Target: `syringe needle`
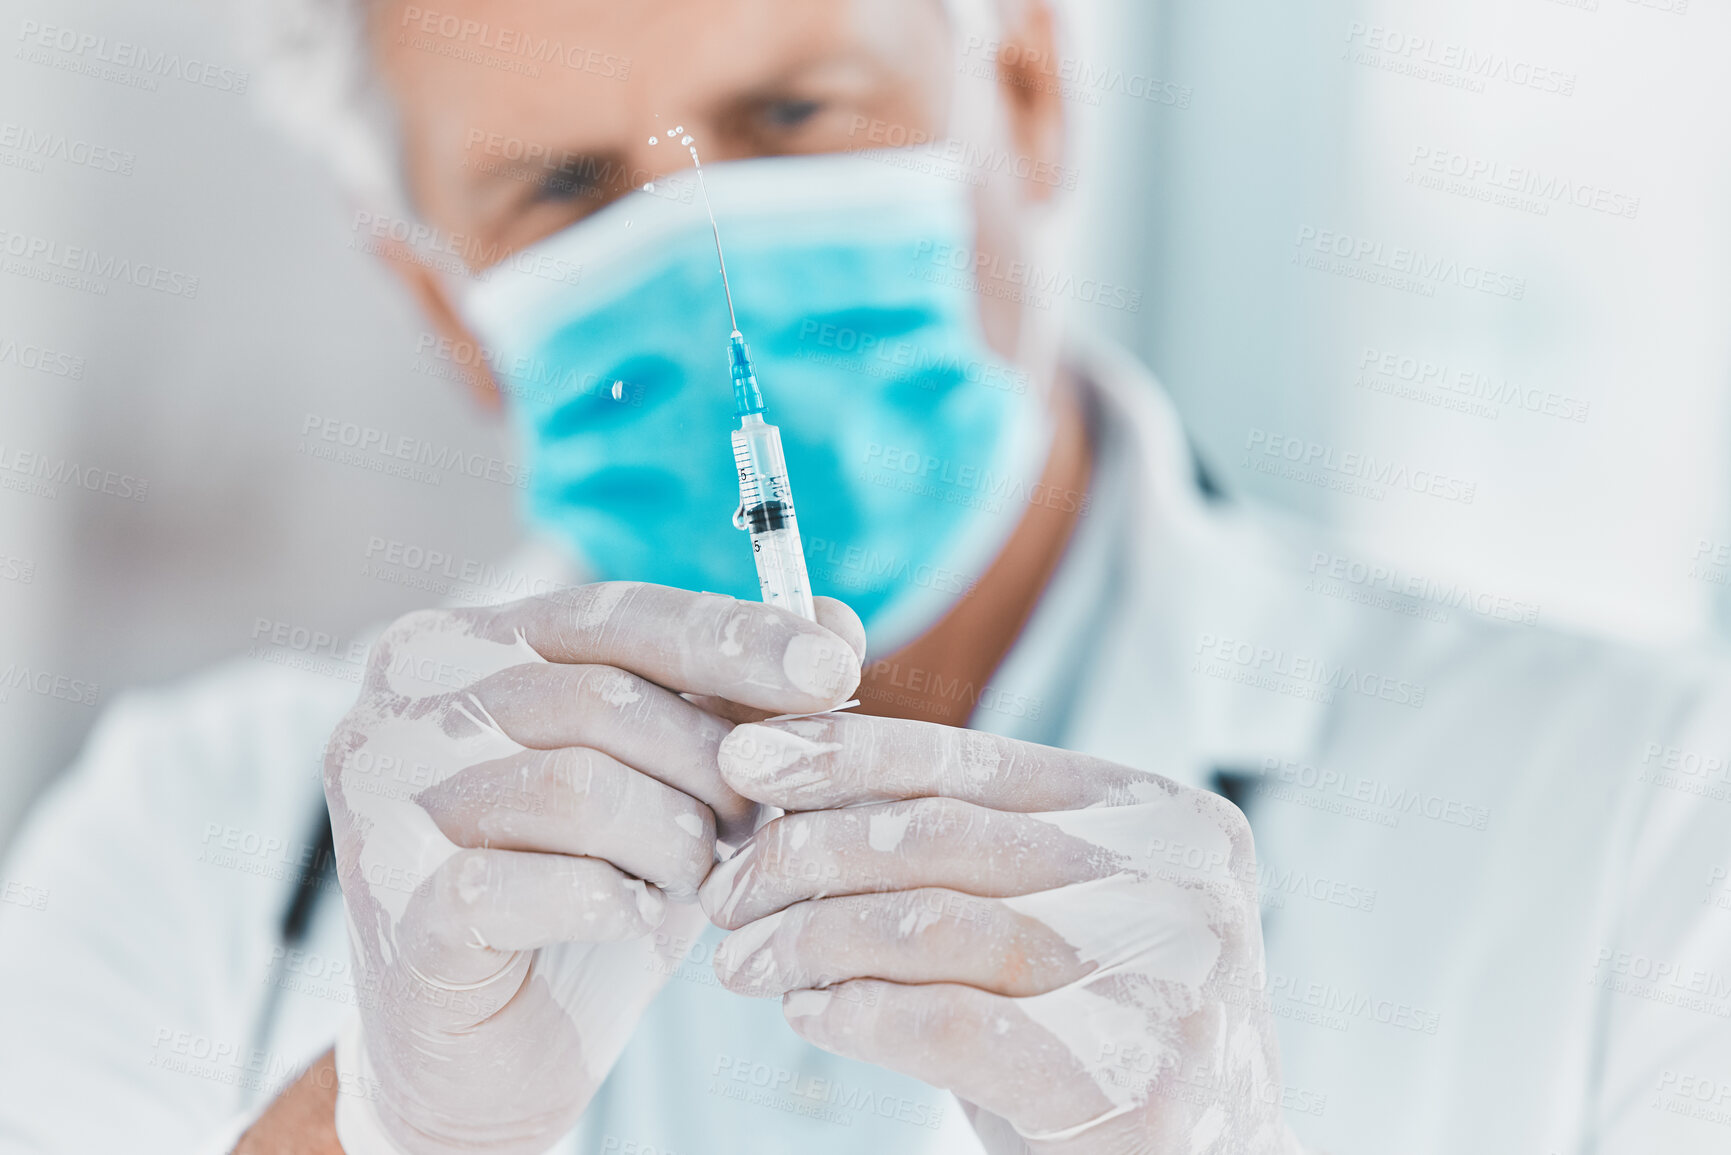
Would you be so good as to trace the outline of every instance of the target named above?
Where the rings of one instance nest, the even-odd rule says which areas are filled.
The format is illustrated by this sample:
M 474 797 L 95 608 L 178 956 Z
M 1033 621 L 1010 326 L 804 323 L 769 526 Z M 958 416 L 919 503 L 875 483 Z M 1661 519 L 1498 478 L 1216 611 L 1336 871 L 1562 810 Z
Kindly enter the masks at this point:
M 711 224 L 727 303 L 729 311 L 732 330 L 737 334 L 738 328 L 718 227 L 708 195 L 702 167 L 695 148 L 691 147 L 691 152 L 699 179 L 700 187 Z
M 798 531 L 779 429 L 765 421 L 763 400 L 744 337 L 739 330 L 718 227 L 698 154 L 687 138 L 711 226 L 732 327 L 729 343 L 729 359 L 738 427 L 731 434 L 741 499 L 733 518 L 735 526 L 749 532 L 763 600 L 789 610 L 809 620 L 816 620 L 802 543 Z

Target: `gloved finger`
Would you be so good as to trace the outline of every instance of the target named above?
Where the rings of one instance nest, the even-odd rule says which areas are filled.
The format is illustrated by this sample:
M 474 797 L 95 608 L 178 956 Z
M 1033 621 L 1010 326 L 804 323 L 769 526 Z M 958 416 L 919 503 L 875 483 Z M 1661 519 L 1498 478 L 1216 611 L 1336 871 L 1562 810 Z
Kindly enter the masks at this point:
M 1187 882 L 1119 874 L 1052 890 L 992 900 L 933 886 L 891 893 L 807 900 L 744 926 L 726 939 L 717 950 L 716 971 L 723 984 L 739 993 L 760 996 L 868 977 L 906 983 L 956 982 L 1014 997 L 1036 996 L 1100 972 L 1126 971 L 1197 990 L 1224 958 L 1234 961 L 1261 957 L 1254 903 L 1223 903 L 1205 889 Z
M 626 582 L 610 582 L 584 586 L 513 604 L 496 611 L 496 625 L 520 632 L 529 645 L 550 662 L 593 663 L 627 669 L 674 691 L 719 695 L 748 706 L 784 713 L 818 712 L 846 700 L 858 684 L 861 663 L 850 643 L 820 625 L 773 606 L 661 586 Z
M 798 903 L 736 930 L 716 949 L 714 967 L 720 983 L 736 993 L 752 997 L 779 996 L 793 990 L 828 986 L 860 978 L 874 978 L 903 984 L 958 983 L 1014 998 L 1044 993 L 1084 977 L 1094 966 L 1057 932 L 995 899 L 985 899 L 943 888 L 930 887 L 887 894 L 837 897 Z
M 715 819 L 707 806 L 598 750 L 579 747 L 551 751 L 533 750 L 470 767 L 417 795 L 417 800 L 447 837 L 458 846 L 581 856 L 605 860 L 627 874 L 648 881 L 675 898 L 690 898 L 712 865 Z
M 844 603 L 836 599 L 820 596 L 813 599 L 817 622 L 846 640 L 863 665 L 866 651 L 866 636 L 863 626 L 855 613 Z M 687 695 L 687 699 L 705 711 L 734 724 L 760 721 L 776 716 L 776 712 L 744 706 L 718 695 Z
M 862 664 L 866 656 L 867 638 L 863 624 L 856 613 L 844 601 L 826 596 L 817 596 L 812 599 L 817 623 L 847 642 Z
M 671 691 L 622 669 L 590 664 L 532 663 L 511 667 L 477 683 L 469 691 L 506 735 L 525 747 L 547 750 L 581 746 L 600 750 L 644 774 L 709 805 L 723 830 L 746 833 L 757 806 L 734 792 L 721 778 L 717 763 L 718 746 L 730 731 L 730 725 Z
M 877 893 L 932 886 L 949 888 L 984 897 L 1002 897 L 1052 889 L 1069 883 L 1111 875 L 1123 868 L 1124 856 L 1085 839 L 1072 837 L 1053 823 L 1022 814 L 996 811 L 947 798 L 927 798 L 868 806 L 782 815 L 759 830 L 730 859 L 714 867 L 700 889 L 699 899 L 714 923 L 731 930 L 802 900 L 836 895 Z
M 445 860 L 409 902 L 396 938 L 405 961 L 427 981 L 454 988 L 488 980 L 511 961 L 511 954 L 561 942 L 601 942 L 635 938 L 653 931 L 665 917 L 666 901 L 660 891 L 598 859 L 492 849 L 463 849 Z
M 1076 1054 L 1064 1040 L 1031 1018 L 1020 1001 L 958 984 L 905 985 L 875 980 L 856 980 L 825 990 L 798 990 L 783 997 L 783 1014 L 796 1033 L 825 1050 L 910 1075 L 1012 1121 L 1023 1134 L 1053 1133 L 1110 1114 L 1117 1106 L 1097 1083 L 1087 1065 L 1100 1062 L 1100 1056 Z M 1077 1008 L 1077 1019 L 1085 1018 L 1085 1008 Z
M 1172 781 L 1084 755 L 965 729 L 902 719 L 841 714 L 738 726 L 720 746 L 720 772 L 733 789 L 750 799 L 791 810 L 811 810 L 904 798 L 947 796 L 1000 810 L 1029 812 L 1069 810 L 1090 806 L 1132 804 L 1172 795 L 1180 788 Z

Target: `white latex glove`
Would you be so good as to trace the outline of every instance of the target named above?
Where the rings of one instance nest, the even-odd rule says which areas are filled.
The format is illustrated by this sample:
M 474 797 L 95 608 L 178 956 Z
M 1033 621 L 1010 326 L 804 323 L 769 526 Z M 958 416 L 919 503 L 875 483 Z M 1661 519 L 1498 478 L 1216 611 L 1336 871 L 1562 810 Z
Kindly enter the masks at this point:
M 760 604 L 654 586 L 608 582 L 497 608 L 414 613 L 391 626 L 373 649 L 358 702 L 328 744 L 324 776 L 360 994 L 360 1035 L 339 1042 L 338 1134 L 350 1155 L 396 1150 L 421 1155 L 479 1151 L 539 1155 L 574 1125 L 676 960 L 658 958 L 649 932 L 667 922 L 665 941 L 691 941 L 704 924 L 694 891 L 711 866 L 717 831 L 738 840 L 750 831 L 756 807 L 724 786 L 716 751 L 732 726 L 680 695 L 715 695 L 775 714 L 817 711 L 841 702 L 857 686 L 863 631 L 849 609 L 827 600 L 819 612 L 847 637 Z
M 1241 812 L 1220 797 L 1080 754 L 927 723 L 838 715 L 737 727 L 720 748 L 721 773 L 741 795 L 788 809 L 712 872 L 700 891 L 704 908 L 732 934 L 716 953 L 716 974 L 737 993 L 780 997 L 792 1029 L 824 1049 L 891 1068 L 956 1093 L 989 1151 L 1071 1155 L 1288 1153 L 1300 1149 L 1283 1122 L 1276 1039 L 1262 993 L 1264 969 L 1251 836 Z

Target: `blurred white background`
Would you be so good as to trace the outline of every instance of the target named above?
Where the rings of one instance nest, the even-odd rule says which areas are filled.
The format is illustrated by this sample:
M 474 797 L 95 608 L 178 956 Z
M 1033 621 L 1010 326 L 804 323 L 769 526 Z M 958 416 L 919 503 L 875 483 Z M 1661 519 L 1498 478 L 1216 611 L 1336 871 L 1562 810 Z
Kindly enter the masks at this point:
M 1157 368 L 1225 488 L 1337 527 L 1366 553 L 1396 557 L 1409 572 L 1536 607 L 1538 623 L 1661 644 L 1717 640 L 1731 602 L 1726 456 L 1731 378 L 1731 69 L 1731 12 L 1705 0 L 1461 0 L 1449 5 L 1331 0 L 1076 0 L 1062 77 L 1072 92 L 1083 233 L 1072 270 L 1138 294 L 1125 310 L 1072 304 L 1077 320 L 1118 336 Z M 434 600 L 449 584 L 436 562 L 420 590 L 366 570 L 380 539 L 479 563 L 503 556 L 515 540 L 515 490 L 446 472 L 436 486 L 307 456 L 302 435 L 310 420 L 337 420 L 510 459 L 514 452 L 441 361 L 421 350 L 425 331 L 322 172 L 260 124 L 248 98 L 223 87 L 99 64 L 91 52 L 33 48 L 27 30 L 48 26 L 250 72 L 226 30 L 229 5 L 169 0 L 145 8 L 112 0 L 22 0 L 7 4 L 0 80 L 0 479 L 0 622 L 0 846 L 32 796 L 70 759 L 103 705 L 128 688 L 177 678 L 217 660 L 292 656 L 268 637 L 324 637 L 332 671 L 352 677 L 348 642 L 371 623 Z M 1470 504 L 1394 488 L 1377 500 L 1257 471 L 1246 445 L 1272 436 L 1375 457 L 1472 485 Z M 199 279 L 193 299 L 125 282 L 52 284 L 50 259 L 73 247 Z M 30 492 L 20 453 L 148 481 L 143 501 L 60 485 L 54 496 Z M 94 707 L 53 696 L 76 681 L 99 686 Z

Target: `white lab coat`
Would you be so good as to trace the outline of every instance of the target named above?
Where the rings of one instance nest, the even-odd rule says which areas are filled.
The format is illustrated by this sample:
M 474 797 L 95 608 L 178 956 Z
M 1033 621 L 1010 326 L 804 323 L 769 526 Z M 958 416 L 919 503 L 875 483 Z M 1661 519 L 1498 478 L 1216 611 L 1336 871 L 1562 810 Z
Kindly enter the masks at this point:
M 1731 666 L 1703 655 L 1646 655 L 1375 594 L 1347 582 L 1318 587 L 1338 549 L 1267 515 L 1202 500 L 1176 418 L 1150 378 L 1115 350 L 1079 350 L 1129 481 L 1107 536 L 1118 534 L 1104 629 L 1080 671 L 1050 671 L 1074 683 L 1062 743 L 1201 786 L 1235 770 L 1259 841 L 1270 973 L 1264 990 L 1242 975 L 1243 997 L 1267 1000 L 1282 1033 L 1288 1116 L 1303 1140 L 1338 1153 L 1684 1152 L 1731 1148 L 1731 784 Z M 338 901 L 320 902 L 297 952 L 282 950 L 280 923 L 309 852 L 322 742 L 355 693 L 353 681 L 244 660 L 167 691 L 132 694 L 110 709 L 79 762 L 42 803 L 0 878 L 48 894 L 43 909 L 0 903 L 0 1152 L 219 1151 L 265 1092 L 327 1046 L 355 1000 Z M 659 997 L 566 1150 L 657 1155 L 965 1151 L 974 1145 L 952 1100 L 911 1080 L 815 1052 L 784 1028 L 774 1002 L 740 1000 L 716 988 L 707 970 L 712 934 Z M 1042 665 L 1032 641 L 1064 632 L 1058 606 L 1040 611 L 1011 660 L 1024 671 Z

